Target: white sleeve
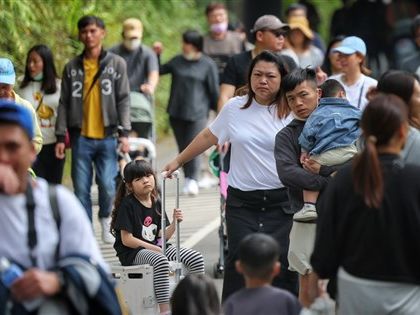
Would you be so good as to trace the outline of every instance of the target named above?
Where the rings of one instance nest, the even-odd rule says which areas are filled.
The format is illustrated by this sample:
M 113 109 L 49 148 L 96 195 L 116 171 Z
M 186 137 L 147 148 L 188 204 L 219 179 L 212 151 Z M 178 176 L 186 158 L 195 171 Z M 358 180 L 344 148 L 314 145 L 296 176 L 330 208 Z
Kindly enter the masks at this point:
M 232 107 L 237 104 L 232 104 L 232 98 L 224 105 L 222 109 L 218 114 L 213 122 L 208 127 L 212 134 L 216 136 L 218 140 L 218 144 L 223 144 L 226 142 L 230 141 L 230 136 L 229 132 L 231 119 L 230 119 Z
M 99 249 L 96 239 L 94 235 L 92 225 L 87 215 L 85 210 L 73 193 L 63 186 L 57 186 L 57 200 L 61 218 L 60 229 L 60 256 L 66 256 L 70 254 L 77 254 L 86 255 L 98 263 L 108 272 L 110 271 L 108 264 L 104 260 Z

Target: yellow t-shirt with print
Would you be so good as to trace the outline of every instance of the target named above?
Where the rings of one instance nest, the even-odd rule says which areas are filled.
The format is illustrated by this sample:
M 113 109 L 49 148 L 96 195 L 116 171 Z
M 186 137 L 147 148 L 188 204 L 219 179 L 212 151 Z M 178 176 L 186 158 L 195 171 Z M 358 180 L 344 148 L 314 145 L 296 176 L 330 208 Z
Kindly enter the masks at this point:
M 98 78 L 96 81 L 88 94 L 87 94 L 92 84 L 93 79 L 99 69 L 98 59 L 83 59 L 83 63 L 85 75 L 84 80 L 83 103 L 83 116 L 81 134 L 83 136 L 96 139 L 103 139 L 105 136 L 103 118 L 101 106 L 100 84 Z

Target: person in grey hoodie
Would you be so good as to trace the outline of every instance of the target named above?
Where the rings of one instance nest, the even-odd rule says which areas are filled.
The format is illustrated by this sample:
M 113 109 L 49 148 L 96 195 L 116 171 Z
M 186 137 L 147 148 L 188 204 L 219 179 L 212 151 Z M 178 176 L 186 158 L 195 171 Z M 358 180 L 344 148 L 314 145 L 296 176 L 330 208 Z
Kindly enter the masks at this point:
M 95 178 L 98 185 L 99 197 L 99 217 L 102 228 L 102 240 L 106 243 L 113 243 L 114 239 L 109 231 L 110 213 L 115 192 L 115 178 L 117 174 L 117 132 L 120 124 L 123 128 L 119 135 L 119 140 L 122 152 L 128 152 L 128 133 L 131 128 L 129 116 L 130 105 L 129 96 L 129 85 L 126 68 L 126 64 L 122 58 L 103 49 L 102 42 L 105 35 L 105 24 L 101 19 L 95 16 L 84 16 L 78 21 L 79 39 L 84 45 L 84 52 L 72 60 L 65 66 L 63 74 L 56 126 L 57 143 L 55 149 L 57 158 L 64 158 L 65 141 L 65 131 L 69 130 L 72 146 L 72 177 L 75 193 L 87 212 L 88 216 L 92 221 L 92 204 L 90 195 L 93 173 L 93 164 L 95 168 Z

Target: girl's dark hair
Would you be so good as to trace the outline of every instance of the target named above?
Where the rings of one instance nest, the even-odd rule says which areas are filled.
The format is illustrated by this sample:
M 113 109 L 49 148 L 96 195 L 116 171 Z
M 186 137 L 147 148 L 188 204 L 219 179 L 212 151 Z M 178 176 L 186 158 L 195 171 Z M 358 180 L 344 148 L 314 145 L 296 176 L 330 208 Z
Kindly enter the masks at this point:
M 394 94 L 398 96 L 404 100 L 408 109 L 408 114 L 410 125 L 420 128 L 419 122 L 413 122 L 411 118 L 412 118 L 412 108 L 408 105 L 411 99 L 414 92 L 414 84 L 417 79 L 416 75 L 408 72 L 397 70 L 389 70 L 382 75 L 379 79 L 377 84 L 376 91 L 381 93 Z
M 56 69 L 54 64 L 54 60 L 52 52 L 46 45 L 34 45 L 27 53 L 25 71 L 24 77 L 22 82 L 20 88 L 26 87 L 32 80 L 32 79 L 29 73 L 28 66 L 29 57 L 32 52 L 36 52 L 41 58 L 43 62 L 43 77 L 41 85 L 41 90 L 46 94 L 54 94 L 57 90 L 57 74 Z
M 401 126 L 408 121 L 407 107 L 400 97 L 390 94 L 381 94 L 368 103 L 362 115 L 361 122 L 361 126 L 365 140 L 365 146 L 362 152 L 353 160 L 353 183 L 355 192 L 361 195 L 365 204 L 371 208 L 379 208 L 383 200 L 384 188 L 383 177 L 377 150 L 377 146 L 386 146 Z
M 203 37 L 198 31 L 194 30 L 187 30 L 182 34 L 182 38 L 184 43 L 193 45 L 199 52 L 201 52 L 203 48 Z
M 127 184 L 131 183 L 136 179 L 141 178 L 147 176 L 153 175 L 155 182 L 155 186 L 151 194 L 152 196 L 152 202 L 156 204 L 158 197 L 158 193 L 156 176 L 151 165 L 147 161 L 143 160 L 133 160 L 127 164 L 124 168 L 123 173 L 123 178 L 117 189 L 117 191 L 114 202 L 114 206 L 111 215 L 111 233 L 115 235 L 115 222 L 118 212 L 118 210 L 124 197 L 128 196 L 132 192 L 127 189 Z
M 333 46 L 334 45 L 337 43 L 342 41 L 345 37 L 344 35 L 339 35 L 331 39 L 327 47 L 324 57 L 324 61 L 322 66 L 321 67 L 321 68 L 329 77 L 332 73 L 331 64 L 329 57 L 330 54 Z
M 288 72 L 287 67 L 283 58 L 277 54 L 269 51 L 263 51 L 254 58 L 251 63 L 249 67 L 248 75 L 247 80 L 247 84 L 249 88 L 248 91 L 248 99 L 246 103 L 240 109 L 245 109 L 250 106 L 255 96 L 255 94 L 251 87 L 251 81 L 252 73 L 254 68 L 258 62 L 263 61 L 275 64 L 280 74 L 281 82 Z M 280 88 L 275 97 L 273 104 L 275 104 L 277 108 L 278 112 L 278 116 L 281 118 L 286 117 L 290 112 L 290 110 L 282 108 L 281 101 Z
M 194 315 L 198 314 L 203 315 L 221 315 L 221 308 L 217 292 L 213 281 L 207 276 L 203 274 L 190 274 L 181 280 L 175 289 L 171 299 L 171 303 L 172 315 Z

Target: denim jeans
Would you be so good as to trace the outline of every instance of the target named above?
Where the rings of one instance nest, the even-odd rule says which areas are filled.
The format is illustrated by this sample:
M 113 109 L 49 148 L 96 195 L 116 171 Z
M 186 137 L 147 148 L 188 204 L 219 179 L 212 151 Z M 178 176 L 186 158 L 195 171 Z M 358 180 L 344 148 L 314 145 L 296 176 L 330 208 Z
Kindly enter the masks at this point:
M 102 139 L 92 139 L 81 136 L 72 138 L 72 169 L 71 173 L 75 194 L 84 207 L 90 220 L 92 221 L 92 212 L 91 189 L 93 174 L 93 165 L 95 168 L 95 176 L 98 187 L 99 197 L 99 217 L 102 218 L 108 217 L 110 214 L 115 193 L 115 180 L 118 171 L 117 164 L 117 139 L 113 137 L 109 137 Z
M 288 264 L 287 255 L 289 243 L 289 235 L 292 224 L 292 214 L 288 214 L 289 203 L 286 189 L 263 190 L 249 191 L 241 191 L 230 186 L 229 185 L 226 203 L 226 218 L 228 245 L 228 256 L 226 260 L 223 286 L 222 301 L 225 301 L 230 295 L 244 287 L 245 283 L 242 275 L 237 272 L 235 268 L 235 262 L 238 258 L 238 248 L 241 241 L 245 236 L 256 232 L 265 233 L 273 237 L 279 243 L 280 253 L 281 273 L 273 279 L 273 286 L 287 290 L 296 295 L 298 294 L 298 277 L 296 273 L 288 270 Z

